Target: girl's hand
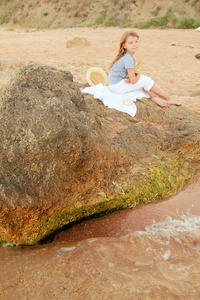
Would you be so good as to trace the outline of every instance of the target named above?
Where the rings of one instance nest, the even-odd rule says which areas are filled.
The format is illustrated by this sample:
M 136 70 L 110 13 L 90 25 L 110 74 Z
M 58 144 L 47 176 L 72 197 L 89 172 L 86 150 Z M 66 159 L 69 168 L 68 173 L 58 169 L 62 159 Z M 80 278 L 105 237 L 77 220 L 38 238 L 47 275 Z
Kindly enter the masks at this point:
M 131 82 L 129 77 L 128 74 L 127 74 L 125 78 L 126 78 L 125 82 L 128 83 L 130 83 Z M 135 73 L 136 78 L 139 74 L 137 73 Z
M 140 76 L 139 74 L 134 72 L 134 69 L 127 69 L 128 73 L 129 82 L 133 84 L 134 84 L 139 80 Z

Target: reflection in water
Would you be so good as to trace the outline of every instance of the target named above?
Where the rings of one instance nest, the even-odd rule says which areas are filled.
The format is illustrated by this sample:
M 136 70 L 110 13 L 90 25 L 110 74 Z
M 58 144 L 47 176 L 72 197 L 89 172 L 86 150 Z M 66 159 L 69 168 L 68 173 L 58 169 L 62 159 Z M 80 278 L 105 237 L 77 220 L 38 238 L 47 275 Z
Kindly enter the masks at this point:
M 53 243 L 44 245 L 37 245 L 29 247 L 0 247 L 0 299 L 85 299 L 190 299 L 200 299 L 200 293 L 200 192 L 200 175 L 183 191 L 165 201 L 144 205 L 134 209 L 117 212 L 99 219 L 90 220 L 76 225 L 67 231 L 59 233 L 55 238 Z

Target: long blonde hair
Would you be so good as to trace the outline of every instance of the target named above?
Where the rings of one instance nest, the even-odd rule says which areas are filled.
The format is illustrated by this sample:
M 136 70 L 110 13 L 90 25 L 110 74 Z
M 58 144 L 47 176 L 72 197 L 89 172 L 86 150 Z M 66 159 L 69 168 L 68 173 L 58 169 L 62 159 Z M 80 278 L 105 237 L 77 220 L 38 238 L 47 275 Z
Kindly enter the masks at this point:
M 127 31 L 129 32 L 125 32 L 122 36 L 120 42 L 118 53 L 117 55 L 111 64 L 110 69 L 114 64 L 114 63 L 120 59 L 126 52 L 126 50 L 123 45 L 124 45 L 124 44 L 129 36 L 137 37 L 139 40 L 139 35 L 136 33 L 132 31 Z

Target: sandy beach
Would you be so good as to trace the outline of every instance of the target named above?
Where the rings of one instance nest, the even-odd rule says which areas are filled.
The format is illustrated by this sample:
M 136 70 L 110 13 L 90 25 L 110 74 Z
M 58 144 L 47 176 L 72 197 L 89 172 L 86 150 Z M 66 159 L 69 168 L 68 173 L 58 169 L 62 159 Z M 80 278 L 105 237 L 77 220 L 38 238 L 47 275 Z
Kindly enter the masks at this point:
M 132 210 L 126 210 L 109 215 L 97 220 L 90 220 L 72 227 L 69 231 L 60 233 L 51 244 L 13 247 L 0 247 L 0 299 L 68 299 L 72 300 L 113 299 L 199 299 L 200 295 L 199 272 L 200 253 L 199 230 L 200 226 L 199 205 L 200 174 L 198 170 L 196 178 L 182 191 L 164 201 L 140 206 Z M 98 66 L 108 72 L 109 66 L 116 54 L 121 33 L 130 29 L 124 28 L 68 28 L 36 31 L 35 29 L 15 28 L 14 31 L 1 25 L 0 30 L 0 87 L 5 86 L 21 67 L 34 63 L 49 65 L 61 69 L 70 71 L 80 87 L 86 85 L 86 73 L 89 67 Z M 175 99 L 200 115 L 200 60 L 195 58 L 196 54 L 200 53 L 200 33 L 193 30 L 167 29 L 161 30 L 153 29 L 135 30 L 140 35 L 140 47 L 135 56 L 137 62 L 144 61 L 138 72 L 149 76 Z M 66 42 L 76 37 L 85 37 L 92 45 L 70 48 L 66 48 Z
M 1 64 L 0 75 L 0 86 L 2 86 L 23 66 L 32 63 L 47 64 L 57 68 L 70 71 L 74 77 L 74 81 L 82 84 L 86 84 L 86 73 L 88 69 L 93 66 L 97 66 L 103 68 L 107 73 L 111 62 L 117 53 L 119 40 L 122 33 L 131 29 L 113 27 L 115 28 L 69 28 L 50 30 L 44 30 L 38 31 L 33 29 L 17 28 L 11 31 L 6 26 L 0 27 L 0 60 Z M 142 30 L 131 28 L 139 34 L 140 38 L 140 44 L 139 49 L 135 56 L 136 62 L 143 61 L 144 64 L 139 68 L 139 73 L 150 76 L 159 85 L 164 89 L 176 100 L 189 107 L 200 114 L 200 78 L 199 74 L 200 66 L 200 61 L 194 56 L 200 52 L 200 33 L 193 30 L 173 29 L 148 29 Z M 79 46 L 71 48 L 66 48 L 66 42 L 76 37 L 84 37 L 92 44 L 89 46 Z

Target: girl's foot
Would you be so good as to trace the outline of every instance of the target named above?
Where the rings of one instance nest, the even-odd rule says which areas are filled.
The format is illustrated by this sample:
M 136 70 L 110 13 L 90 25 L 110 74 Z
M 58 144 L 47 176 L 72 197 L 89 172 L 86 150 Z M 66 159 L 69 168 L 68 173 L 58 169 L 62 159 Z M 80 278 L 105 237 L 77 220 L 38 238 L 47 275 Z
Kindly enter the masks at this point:
M 166 101 L 171 105 L 181 106 L 182 104 L 181 103 L 174 100 L 175 101 L 171 100 Z
M 162 107 L 166 107 L 170 106 L 171 102 L 170 104 L 169 101 L 164 100 L 158 97 L 153 97 L 151 98 L 152 102 L 153 102 Z

